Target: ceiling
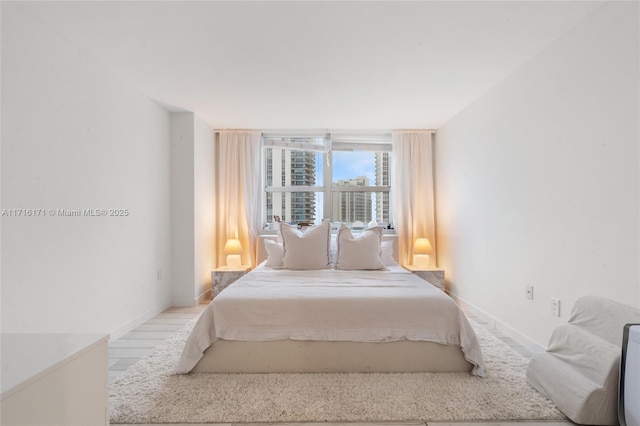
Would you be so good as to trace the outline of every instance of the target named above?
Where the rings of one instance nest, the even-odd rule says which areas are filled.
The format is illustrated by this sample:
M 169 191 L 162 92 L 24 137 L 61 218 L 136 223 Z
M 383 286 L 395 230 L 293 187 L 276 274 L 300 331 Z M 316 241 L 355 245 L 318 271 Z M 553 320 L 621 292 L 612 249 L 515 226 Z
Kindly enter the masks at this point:
M 438 128 L 600 7 L 604 2 L 556 1 L 414 1 L 296 2 L 144 1 L 68 2 L 46 1 L 42 2 L 20 2 L 20 6 L 71 43 L 129 80 L 143 93 L 172 111 L 193 111 L 215 128 L 296 129 L 365 129 Z

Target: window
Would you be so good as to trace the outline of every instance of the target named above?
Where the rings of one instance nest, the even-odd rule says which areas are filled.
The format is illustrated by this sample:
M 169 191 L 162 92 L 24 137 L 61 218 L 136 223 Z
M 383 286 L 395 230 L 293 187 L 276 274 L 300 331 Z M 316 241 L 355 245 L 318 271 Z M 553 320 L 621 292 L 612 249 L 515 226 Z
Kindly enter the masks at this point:
M 385 225 L 392 222 L 389 203 L 391 146 L 389 134 L 361 135 L 265 135 L 263 136 L 265 193 L 264 202 L 264 227 L 269 230 L 275 220 L 295 224 L 319 223 L 323 218 L 328 218 L 333 222 L 344 222 L 355 227 L 367 225 L 371 220 Z

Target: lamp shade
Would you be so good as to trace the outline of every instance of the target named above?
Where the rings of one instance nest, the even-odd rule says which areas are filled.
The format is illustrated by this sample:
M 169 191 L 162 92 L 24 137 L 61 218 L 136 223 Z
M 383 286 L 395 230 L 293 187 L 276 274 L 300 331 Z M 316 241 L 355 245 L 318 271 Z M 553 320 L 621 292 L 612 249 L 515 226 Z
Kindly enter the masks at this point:
M 414 251 L 413 249 L 414 254 L 432 254 L 433 250 L 429 240 L 426 238 L 417 238 L 414 245 Z
M 224 247 L 224 253 L 228 255 L 239 255 L 243 253 L 242 245 L 238 239 L 228 239 Z

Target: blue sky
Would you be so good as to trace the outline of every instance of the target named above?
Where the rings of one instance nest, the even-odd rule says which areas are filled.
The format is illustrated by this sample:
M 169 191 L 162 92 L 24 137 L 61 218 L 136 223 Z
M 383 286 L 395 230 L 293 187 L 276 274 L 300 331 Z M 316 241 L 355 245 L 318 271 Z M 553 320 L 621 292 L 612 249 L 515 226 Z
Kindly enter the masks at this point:
M 334 182 L 339 179 L 349 179 L 361 176 L 367 176 L 370 180 L 370 185 L 374 185 L 375 179 L 375 156 L 374 152 L 356 151 L 352 152 L 348 151 L 337 151 L 333 153 L 333 180 Z
M 335 182 L 340 179 L 346 180 L 361 176 L 367 176 L 370 180 L 370 185 L 375 185 L 375 153 L 363 151 L 333 151 L 333 176 L 332 181 Z M 323 173 L 322 154 L 318 153 L 316 159 L 316 165 L 317 185 L 323 186 Z

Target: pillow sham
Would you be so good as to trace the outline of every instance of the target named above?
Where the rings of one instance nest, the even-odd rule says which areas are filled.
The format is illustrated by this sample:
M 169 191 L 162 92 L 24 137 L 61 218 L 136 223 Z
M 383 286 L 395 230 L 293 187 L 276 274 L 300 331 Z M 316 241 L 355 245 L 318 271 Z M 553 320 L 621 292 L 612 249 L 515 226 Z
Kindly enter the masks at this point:
M 385 266 L 398 266 L 398 264 L 393 257 L 393 241 L 381 241 L 381 258 Z
M 270 239 L 264 239 L 265 248 L 267 253 L 267 258 L 265 266 L 275 268 L 283 268 L 283 263 L 284 249 L 282 244 Z
M 281 224 L 281 233 L 283 241 L 284 256 L 283 257 L 283 265 L 285 269 L 302 270 L 327 269 L 330 265 L 329 250 L 330 226 L 330 221 L 323 221 L 320 225 L 309 227 L 303 232 L 288 224 Z
M 347 226 L 343 224 L 338 231 L 337 242 L 337 254 L 336 269 L 347 270 L 375 270 L 384 269 L 385 267 L 381 257 L 381 247 L 382 227 L 378 226 L 369 228 L 361 232 L 355 237 Z
M 336 263 L 337 259 L 337 235 L 333 233 L 330 237 L 330 263 L 333 267 Z
M 393 257 L 394 251 L 394 242 L 390 240 L 382 241 L 381 242 L 381 256 L 384 266 L 400 266 Z M 333 234 L 330 240 L 330 261 L 331 265 L 336 265 L 337 261 L 337 235 Z

